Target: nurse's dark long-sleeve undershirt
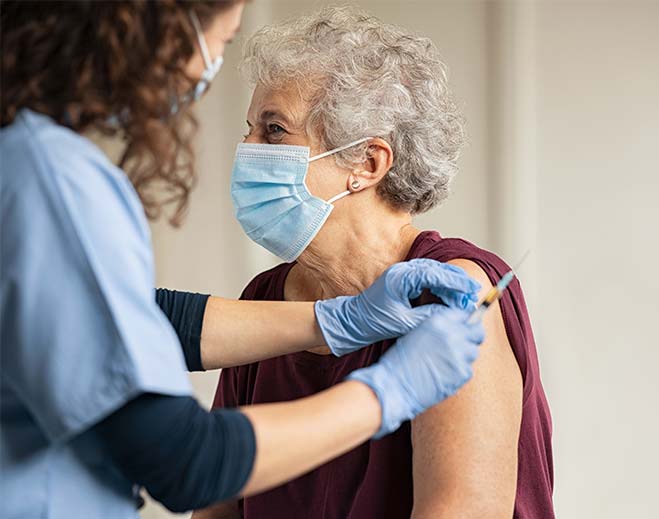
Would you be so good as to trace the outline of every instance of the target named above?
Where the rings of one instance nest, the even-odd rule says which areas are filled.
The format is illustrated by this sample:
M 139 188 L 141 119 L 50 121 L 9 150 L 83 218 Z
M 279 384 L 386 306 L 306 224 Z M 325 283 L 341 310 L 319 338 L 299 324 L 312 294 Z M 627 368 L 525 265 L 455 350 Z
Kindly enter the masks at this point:
M 204 314 L 209 295 L 203 294 L 183 292 L 165 289 L 157 289 L 155 294 L 157 303 L 172 325 L 178 336 L 184 355 L 188 371 L 204 371 L 201 360 L 200 344 Z
M 151 394 L 143 394 L 128 403 L 96 426 L 95 431 L 127 478 L 144 487 L 152 496 L 176 513 L 203 507 L 235 496 L 245 484 L 253 466 L 255 451 L 254 433 L 250 422 L 241 412 L 233 410 L 217 410 L 207 413 L 192 397 L 179 397 Z M 204 313 L 209 295 L 161 289 L 156 289 L 156 301 L 177 333 L 189 371 L 202 371 L 200 344 Z
M 255 456 L 255 439 L 252 426 L 247 417 L 237 410 L 219 409 L 207 413 L 193 398 L 148 394 L 143 394 L 128 403 L 94 427 L 98 437 L 126 477 L 145 488 L 149 494 L 170 510 L 178 513 L 193 509 L 203 508 L 213 503 L 235 497 L 244 486 L 251 472 Z

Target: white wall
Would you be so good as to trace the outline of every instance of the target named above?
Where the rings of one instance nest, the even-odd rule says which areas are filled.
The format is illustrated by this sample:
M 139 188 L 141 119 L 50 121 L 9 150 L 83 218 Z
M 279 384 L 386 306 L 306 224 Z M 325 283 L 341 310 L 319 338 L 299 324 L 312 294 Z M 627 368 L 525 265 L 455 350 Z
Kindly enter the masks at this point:
M 520 274 L 527 291 L 540 354 L 545 387 L 553 413 L 556 478 L 555 500 L 558 517 L 568 519 L 650 518 L 657 477 L 659 425 L 657 369 L 659 361 L 654 318 L 659 282 L 650 265 L 659 254 L 659 180 L 656 154 L 659 148 L 659 2 L 622 0 L 616 2 L 390 1 L 352 1 L 385 19 L 434 38 L 449 65 L 455 91 L 465 104 L 470 136 L 453 198 L 443 207 L 417 219 L 421 227 L 439 229 L 443 234 L 463 236 L 499 253 L 512 262 L 529 246 L 534 252 Z M 253 274 L 277 261 L 246 239 L 232 215 L 228 186 L 233 150 L 241 138 L 249 93 L 236 76 L 240 42 L 228 51 L 222 73 L 198 109 L 202 129 L 199 136 L 200 179 L 185 226 L 176 232 L 159 223 L 153 229 L 160 285 L 236 297 Z M 243 32 L 245 36 L 262 23 L 314 9 L 331 2 L 255 0 L 247 5 Z M 193 375 L 198 397 L 209 405 L 217 374 Z M 169 517 L 162 509 L 150 504 L 142 515 L 147 519 Z
M 659 251 L 659 170 L 657 158 L 659 139 L 659 2 L 617 2 L 545 5 L 538 7 L 537 53 L 538 243 L 538 278 L 542 302 L 536 306 L 536 322 L 541 341 L 543 366 L 556 426 L 557 489 L 556 500 L 562 517 L 577 518 L 656 517 L 656 470 L 659 463 L 659 388 L 656 371 L 659 366 L 659 342 L 654 321 L 658 310 L 659 279 L 653 270 Z

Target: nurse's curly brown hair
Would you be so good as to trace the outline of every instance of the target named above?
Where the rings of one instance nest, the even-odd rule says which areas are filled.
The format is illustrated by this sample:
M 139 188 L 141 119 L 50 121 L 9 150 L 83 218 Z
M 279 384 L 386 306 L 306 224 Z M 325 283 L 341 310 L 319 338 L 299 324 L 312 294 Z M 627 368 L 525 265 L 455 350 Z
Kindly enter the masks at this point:
M 176 92 L 183 92 L 194 83 L 185 73 L 185 67 L 195 51 L 196 37 L 188 14 L 193 8 L 203 27 L 218 13 L 242 0 L 214 0 L 54 1 L 3 1 L 0 10 L 1 67 L 0 86 L 1 127 L 10 125 L 21 108 L 28 108 L 46 115 L 77 132 L 98 131 L 106 135 L 121 135 L 126 146 L 119 164 L 128 174 L 150 218 L 158 218 L 164 205 L 172 203 L 174 208 L 170 220 L 175 225 L 180 223 L 187 207 L 190 192 L 195 182 L 194 156 L 191 141 L 197 123 L 187 107 L 182 107 L 172 116 L 171 104 Z

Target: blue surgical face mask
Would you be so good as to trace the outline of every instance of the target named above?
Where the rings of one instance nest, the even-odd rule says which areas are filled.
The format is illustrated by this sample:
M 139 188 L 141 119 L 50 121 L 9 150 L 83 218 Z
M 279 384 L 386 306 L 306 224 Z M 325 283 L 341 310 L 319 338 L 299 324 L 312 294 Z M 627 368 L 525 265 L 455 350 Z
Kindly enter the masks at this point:
M 238 145 L 232 173 L 231 192 L 237 218 L 246 234 L 254 241 L 286 262 L 295 261 L 317 234 L 333 210 L 333 203 L 351 193 L 345 191 L 326 201 L 311 195 L 305 183 L 309 163 L 369 140 L 367 137 L 310 158 L 308 147 L 300 146 L 243 143 Z
M 179 99 L 172 99 L 171 114 L 177 113 L 180 107 L 199 100 L 208 89 L 211 83 L 220 70 L 223 63 L 223 56 L 216 57 L 215 60 L 211 60 L 209 49 L 198 18 L 194 11 L 190 11 L 189 16 L 195 31 L 199 47 L 204 63 L 205 68 L 200 78 L 194 87 Z

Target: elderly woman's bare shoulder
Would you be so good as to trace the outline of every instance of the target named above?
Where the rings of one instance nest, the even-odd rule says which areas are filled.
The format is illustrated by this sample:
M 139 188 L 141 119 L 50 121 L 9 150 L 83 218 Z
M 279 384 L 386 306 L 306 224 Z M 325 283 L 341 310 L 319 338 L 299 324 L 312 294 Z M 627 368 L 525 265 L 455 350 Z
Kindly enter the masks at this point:
M 522 383 L 521 374 L 508 337 L 500 305 L 497 301 L 484 316 L 483 323 L 486 333 L 486 339 L 481 350 L 480 358 L 475 366 L 475 378 L 481 375 L 480 371 L 487 370 L 491 372 L 495 370 L 505 377 L 505 382 L 498 385 L 507 385 L 512 393 L 521 395 Z M 474 261 L 461 258 L 457 258 L 447 262 L 461 268 L 482 286 L 478 297 L 482 298 L 492 288 L 493 284 L 484 270 Z M 477 380 L 474 385 L 479 385 Z
M 497 303 L 485 316 L 486 339 L 481 348 L 481 353 L 474 366 L 474 377 L 455 395 L 415 419 L 412 424 L 414 484 L 414 517 L 444 516 L 477 517 L 511 517 L 515 494 L 517 462 L 517 445 L 521 419 L 522 395 L 522 378 L 506 333 L 500 308 Z M 481 295 L 493 286 L 484 270 L 474 261 L 462 257 L 447 261 L 462 268 L 482 286 Z
M 485 271 L 474 261 L 466 258 L 456 258 L 447 262 L 463 269 L 467 274 L 478 282 L 481 286 L 481 290 L 479 295 L 484 295 L 487 291 L 491 289 L 493 285 Z

